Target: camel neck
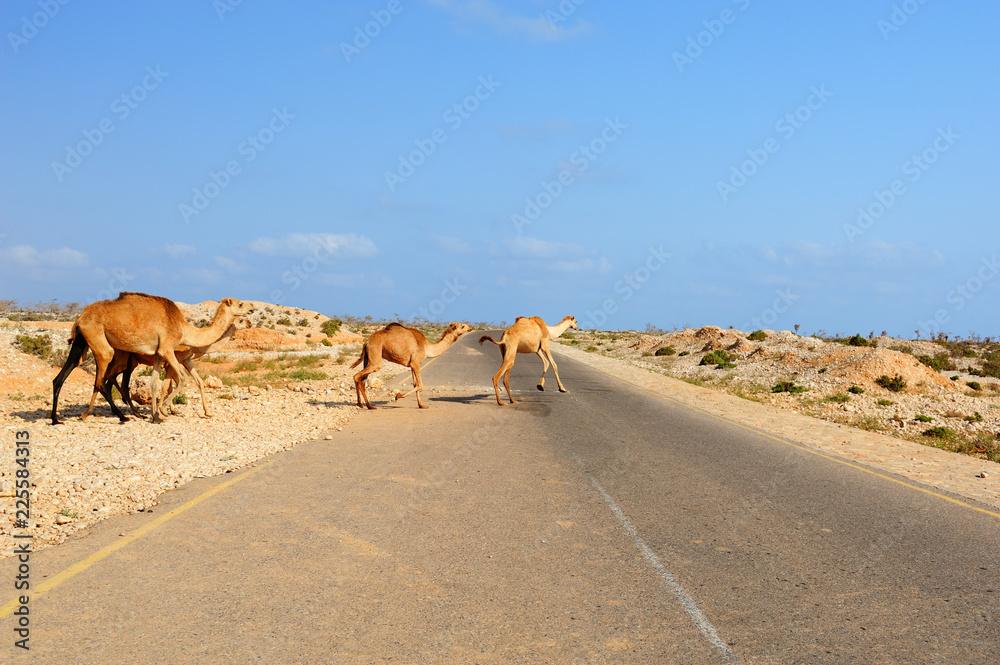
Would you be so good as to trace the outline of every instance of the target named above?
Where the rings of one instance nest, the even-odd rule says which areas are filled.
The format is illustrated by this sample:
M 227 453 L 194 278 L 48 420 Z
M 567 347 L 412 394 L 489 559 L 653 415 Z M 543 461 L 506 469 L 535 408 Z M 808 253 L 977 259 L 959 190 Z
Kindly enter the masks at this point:
M 188 346 L 195 347 L 209 346 L 219 340 L 230 326 L 234 317 L 232 313 L 220 305 L 208 326 L 201 328 L 190 326 L 186 329 L 181 343 Z
M 426 353 L 426 358 L 432 358 L 440 355 L 458 338 L 452 331 L 446 331 L 438 342 L 428 345 Z
M 566 320 L 555 326 L 547 326 L 549 332 L 550 338 L 557 338 L 563 334 L 570 326 L 571 322 Z

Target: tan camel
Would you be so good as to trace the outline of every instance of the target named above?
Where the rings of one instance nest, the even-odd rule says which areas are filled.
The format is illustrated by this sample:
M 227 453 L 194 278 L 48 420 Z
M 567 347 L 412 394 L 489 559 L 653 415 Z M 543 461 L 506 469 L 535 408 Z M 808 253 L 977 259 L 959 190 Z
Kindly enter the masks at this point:
M 128 405 L 134 415 L 140 415 L 131 399 L 129 384 L 131 375 L 138 365 L 154 365 L 155 357 L 148 355 L 124 352 L 116 350 L 113 359 L 106 372 L 108 388 L 114 387 L 118 389 L 124 403 Z M 175 351 L 175 356 L 197 383 L 200 393 L 205 416 L 211 418 L 202 380 L 194 368 L 193 363 L 211 351 L 215 347 L 233 337 L 238 330 L 252 328 L 253 324 L 247 317 L 238 317 L 226 330 L 221 337 L 212 344 L 201 347 L 180 346 Z M 168 368 L 166 379 L 162 385 L 160 407 L 161 415 L 167 416 L 165 397 L 170 392 L 171 384 L 178 384 L 178 379 L 173 373 L 172 369 Z M 92 414 L 96 398 L 100 394 L 96 389 L 92 394 L 90 404 L 86 412 L 81 415 L 81 420 L 85 420 Z M 170 403 L 170 411 L 176 413 Z M 121 374 L 121 382 L 117 381 Z
M 439 356 L 462 335 L 471 331 L 472 327 L 464 323 L 452 322 L 447 328 L 438 342 L 431 344 L 419 330 L 405 327 L 397 323 L 392 323 L 371 335 L 364 345 L 361 356 L 351 367 L 355 367 L 363 362 L 363 369 L 354 376 L 358 406 L 362 408 L 362 396 L 368 409 L 375 409 L 368 399 L 365 383 L 367 377 L 380 369 L 382 359 L 411 368 L 414 388 L 405 393 L 397 393 L 394 399 L 399 400 L 415 392 L 419 408 L 429 408 L 420 400 L 420 391 L 424 388 L 420 376 L 420 363 L 426 358 L 433 358 Z
M 512 397 L 509 385 L 509 375 L 518 353 L 533 353 L 538 355 L 543 363 L 542 376 L 537 386 L 538 390 L 544 390 L 545 374 L 551 362 L 560 392 L 568 392 L 559 378 L 557 367 L 549 348 L 549 340 L 557 338 L 570 328 L 578 329 L 577 320 L 572 316 L 566 316 L 557 326 L 549 326 L 539 317 L 518 317 L 513 325 L 504 331 L 499 342 L 487 334 L 481 337 L 478 343 L 482 344 L 487 340 L 499 346 L 503 358 L 499 371 L 492 377 L 498 404 L 503 406 L 499 393 L 498 383 L 501 376 L 511 404 L 517 403 Z
M 53 380 L 53 403 L 51 416 L 53 424 L 59 424 L 57 413 L 58 395 L 67 376 L 80 362 L 87 348 L 93 352 L 97 366 L 94 385 L 111 407 L 122 423 L 128 420 L 115 404 L 107 382 L 107 370 L 114 357 L 115 350 L 154 356 L 151 390 L 153 422 L 163 422 L 158 403 L 159 393 L 159 373 L 162 363 L 166 364 L 181 381 L 165 397 L 168 403 L 173 394 L 183 386 L 185 370 L 174 354 L 178 346 L 200 347 L 209 345 L 218 340 L 237 316 L 253 313 L 252 303 L 227 298 L 222 300 L 208 326 L 199 329 L 187 322 L 178 306 L 166 298 L 139 293 L 122 292 L 115 300 L 100 301 L 87 306 L 74 325 L 73 340 L 69 355 L 61 371 Z

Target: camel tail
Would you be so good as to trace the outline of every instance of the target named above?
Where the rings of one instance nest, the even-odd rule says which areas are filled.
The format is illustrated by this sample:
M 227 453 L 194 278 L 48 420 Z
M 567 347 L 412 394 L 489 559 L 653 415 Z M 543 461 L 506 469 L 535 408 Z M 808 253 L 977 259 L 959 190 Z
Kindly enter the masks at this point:
M 500 342 L 495 341 L 490 335 L 483 335 L 479 340 L 479 344 L 481 345 L 487 340 L 499 346 L 500 346 Z
M 367 355 L 368 357 L 367 346 L 362 351 L 362 355 L 351 365 L 351 369 L 353 369 L 364 361 L 365 361 L 365 366 L 367 366 Z

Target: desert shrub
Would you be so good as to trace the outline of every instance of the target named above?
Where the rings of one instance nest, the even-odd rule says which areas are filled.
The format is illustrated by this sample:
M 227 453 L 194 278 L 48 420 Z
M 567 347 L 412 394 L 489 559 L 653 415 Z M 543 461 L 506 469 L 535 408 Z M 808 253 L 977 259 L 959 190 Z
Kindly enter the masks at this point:
M 597 347 L 593 345 L 590 345 L 584 349 L 587 352 L 594 352 L 599 351 Z
M 183 393 L 179 393 L 173 397 L 173 404 L 186 404 L 188 403 L 186 395 Z
M 862 394 L 865 392 L 863 387 L 852 385 L 849 389 L 848 387 L 848 392 L 854 394 Z
M 922 354 L 917 357 L 918 361 L 936 371 L 949 370 L 956 370 L 957 368 L 948 353 L 941 352 L 936 354 L 932 357 L 926 354 Z
M 832 403 L 845 403 L 850 401 L 850 396 L 845 393 L 838 393 L 840 392 L 829 395 L 825 400 Z
M 828 369 L 827 367 L 823 367 L 818 370 L 819 375 L 820 374 L 822 374 L 829 370 Z
M 699 364 L 700 366 L 715 365 L 719 368 L 724 365 L 727 367 L 734 367 L 735 365 L 732 361 L 736 359 L 725 351 L 720 349 L 706 353 L 702 358 Z
M 982 414 L 977 411 L 972 415 L 965 416 L 964 420 L 971 422 L 983 422 L 984 418 L 983 418 Z
M 936 426 L 937 427 L 930 428 L 922 432 L 922 436 L 929 437 L 947 439 L 954 437 L 954 431 L 946 427 Z
M 48 359 L 53 353 L 51 337 L 47 334 L 34 336 L 26 335 L 16 335 L 14 345 L 23 352 L 28 354 L 37 356 L 43 359 Z
M 855 334 L 855 335 L 848 339 L 844 343 L 850 346 L 865 347 L 872 346 L 871 342 L 859 334 Z
M 280 325 L 290 326 L 293 324 L 292 323 L 291 319 L 286 316 L 276 320 L 275 324 Z
M 980 391 L 982 388 L 980 383 L 976 381 L 970 381 L 965 384 L 970 388 L 976 391 Z
M 657 349 L 654 354 L 656 356 L 669 356 L 673 355 L 677 352 L 673 347 L 669 346 L 665 346 Z
M 966 347 L 961 350 L 962 357 L 972 358 L 978 355 L 974 349 Z
M 907 384 L 901 375 L 897 374 L 891 378 L 886 375 L 882 375 L 874 382 L 878 385 L 892 392 L 900 392 L 905 389 Z
M 678 357 L 683 357 L 688 355 L 691 353 L 688 351 L 681 351 L 678 355 Z
M 910 345 L 898 344 L 897 345 L 893 345 L 888 348 L 891 350 L 897 351 L 899 352 L 908 354 L 912 354 L 914 348 Z
M 880 399 L 876 402 L 878 406 L 887 407 L 885 406 L 890 406 L 895 404 L 896 403 L 892 401 L 887 399 Z
M 310 324 L 307 318 L 303 318 L 298 321 L 296 325 L 299 327 L 306 327 Z
M 340 319 L 329 319 L 323 322 L 320 327 L 321 332 L 322 332 L 328 336 L 333 336 L 339 331 L 343 323 Z
M 773 386 L 771 390 L 774 393 L 788 392 L 791 393 L 801 393 L 807 390 L 805 387 L 795 385 L 793 381 L 781 381 Z
M 321 340 L 321 344 L 328 347 L 333 345 L 328 338 L 324 338 Z
M 931 422 L 935 419 L 932 417 L 930 417 L 923 414 L 919 414 L 914 417 L 914 421 L 928 423 L 926 422 Z
M 753 341 L 765 341 L 767 338 L 767 334 L 762 330 L 757 330 L 750 333 L 747 337 L 747 339 Z

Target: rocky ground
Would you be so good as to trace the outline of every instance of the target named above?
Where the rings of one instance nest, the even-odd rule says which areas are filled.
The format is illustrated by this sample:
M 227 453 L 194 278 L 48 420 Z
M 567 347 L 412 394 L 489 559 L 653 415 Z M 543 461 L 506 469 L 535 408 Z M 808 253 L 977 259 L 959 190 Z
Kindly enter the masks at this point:
M 635 332 L 571 332 L 559 341 L 580 349 L 619 359 L 650 370 L 766 404 L 866 430 L 883 433 L 1000 462 L 1000 379 L 971 375 L 970 370 L 981 371 L 986 357 L 999 350 L 990 342 L 947 343 L 900 340 L 885 336 L 855 341 L 858 346 L 811 337 L 801 337 L 789 331 L 760 331 L 767 338 L 754 340 L 742 331 L 711 326 L 655 334 Z M 877 383 L 882 376 L 902 379 L 906 386 L 897 392 Z M 922 355 L 955 369 L 937 371 L 917 360 Z M 701 364 L 707 353 L 724 351 L 729 360 Z M 790 382 L 794 392 L 773 392 L 780 382 Z
M 106 517 L 153 509 L 158 495 L 193 478 L 228 473 L 297 443 L 322 437 L 324 432 L 341 428 L 357 410 L 350 366 L 359 355 L 361 335 L 344 329 L 330 337 L 319 330 L 327 317 L 311 312 L 262 304 L 252 317 L 258 325 L 275 326 L 244 330 L 195 364 L 207 385 L 206 395 L 213 417 L 205 418 L 197 389 L 193 385 L 184 390 L 187 402 L 176 406 L 182 413 L 157 426 L 148 422 L 149 407 L 140 407 L 143 417 L 120 424 L 101 397 L 94 416 L 84 422 L 79 418 L 90 399 L 93 382 L 92 370 L 75 369 L 60 394 L 60 415 L 66 424 L 49 425 L 53 377 L 60 371 L 59 350 L 65 350 L 71 322 L 0 322 L 0 424 L 6 440 L 13 444 L 15 431 L 30 430 L 31 526 L 36 550 L 60 542 L 74 532 Z M 14 447 L 8 444 L 0 464 L 0 556 L 8 556 L 13 550 L 16 472 Z M 21 351 L 13 345 L 18 335 L 51 339 L 55 357 L 50 362 Z M 376 402 L 391 398 L 381 382 L 402 369 L 387 363 L 370 384 L 369 395 Z M 184 307 L 192 323 L 212 315 L 216 302 Z M 144 377 L 134 377 L 135 397 L 143 394 Z M 291 325 L 274 323 L 289 318 Z

